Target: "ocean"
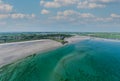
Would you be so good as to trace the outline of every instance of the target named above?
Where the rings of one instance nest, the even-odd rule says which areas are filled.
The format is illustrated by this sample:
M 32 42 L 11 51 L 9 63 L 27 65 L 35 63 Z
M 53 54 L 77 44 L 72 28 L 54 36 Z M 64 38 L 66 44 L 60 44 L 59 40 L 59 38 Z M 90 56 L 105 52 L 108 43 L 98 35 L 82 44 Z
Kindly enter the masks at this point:
M 57 49 L 42 53 L 35 54 L 20 60 L 13 63 L 0 68 L 0 81 L 120 81 L 120 42 L 111 41 L 107 41 L 97 40 L 92 39 L 90 40 L 86 40 L 78 42 L 71 44 L 66 45 Z

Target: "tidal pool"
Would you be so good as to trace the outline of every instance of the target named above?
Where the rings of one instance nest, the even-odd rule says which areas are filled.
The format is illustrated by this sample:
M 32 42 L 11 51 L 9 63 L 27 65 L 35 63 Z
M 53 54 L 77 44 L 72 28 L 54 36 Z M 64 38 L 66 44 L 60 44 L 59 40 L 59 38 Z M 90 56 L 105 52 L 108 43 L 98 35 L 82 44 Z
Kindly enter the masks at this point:
M 5 66 L 0 69 L 0 81 L 120 81 L 120 42 L 108 41 L 92 40 L 86 40 L 82 41 L 72 44 L 70 44 L 54 50 L 40 54 L 35 54 L 13 63 Z

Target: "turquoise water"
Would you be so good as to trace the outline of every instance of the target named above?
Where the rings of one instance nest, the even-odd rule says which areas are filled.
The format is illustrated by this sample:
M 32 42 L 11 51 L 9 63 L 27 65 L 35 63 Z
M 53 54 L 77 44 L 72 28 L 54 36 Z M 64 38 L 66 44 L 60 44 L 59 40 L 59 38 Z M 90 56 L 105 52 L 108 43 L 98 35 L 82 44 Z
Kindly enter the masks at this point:
M 0 70 L 0 81 L 120 81 L 120 42 L 101 41 L 97 40 L 86 40 L 73 44 L 67 45 L 63 47 L 59 48 L 55 50 L 40 54 L 35 55 L 35 54 L 26 58 L 13 63 L 3 67 Z

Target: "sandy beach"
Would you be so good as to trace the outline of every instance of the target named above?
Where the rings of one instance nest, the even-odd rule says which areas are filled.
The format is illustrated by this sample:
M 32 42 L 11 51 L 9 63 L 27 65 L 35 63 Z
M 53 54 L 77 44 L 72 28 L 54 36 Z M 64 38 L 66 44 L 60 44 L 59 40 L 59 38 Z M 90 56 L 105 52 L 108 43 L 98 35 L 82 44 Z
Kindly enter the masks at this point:
M 63 45 L 59 42 L 47 39 L 42 39 L 44 40 L 36 40 L 30 41 L 18 42 L 8 43 L 0 44 L 0 67 L 6 65 L 15 61 L 26 57 L 33 54 L 42 52 L 47 51 L 61 46 Z M 83 36 L 79 36 L 77 35 L 69 38 L 65 38 L 65 41 L 68 41 L 68 44 L 76 42 L 83 40 L 90 39 L 90 37 Z
M 78 42 L 84 40 L 88 40 L 89 39 L 90 40 L 94 40 L 105 41 L 109 42 L 107 41 L 114 42 L 120 42 L 120 40 L 114 39 L 109 39 L 96 37 L 84 36 L 75 35 L 75 36 L 68 38 L 67 38 L 64 40 L 69 42 L 67 43 L 71 43 Z
M 41 52 L 48 51 L 48 50 L 56 48 L 62 46 L 62 44 L 58 42 L 52 40 L 46 39 L 42 39 L 44 40 L 36 40 L 30 41 L 20 42 L 10 43 L 0 44 L 0 67 L 7 64 L 11 63 L 15 61 L 26 57 L 32 54 L 38 53 Z
M 92 40 L 96 40 L 105 41 L 109 42 L 107 41 L 112 42 L 120 42 L 120 40 L 116 39 L 111 39 L 101 38 L 95 37 L 91 37 Z
M 90 39 L 90 37 L 86 36 L 82 36 L 76 35 L 74 36 L 69 38 L 65 38 L 65 41 L 68 41 L 68 43 L 72 43 L 77 42 L 84 40 Z

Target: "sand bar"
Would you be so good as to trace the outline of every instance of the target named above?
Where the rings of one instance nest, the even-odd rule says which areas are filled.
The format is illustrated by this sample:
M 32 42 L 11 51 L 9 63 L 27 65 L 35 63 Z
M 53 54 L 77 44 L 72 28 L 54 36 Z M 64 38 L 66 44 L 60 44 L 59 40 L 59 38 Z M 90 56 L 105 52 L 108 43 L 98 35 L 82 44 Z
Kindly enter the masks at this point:
M 50 50 L 51 49 L 52 49 L 62 46 L 62 44 L 58 42 L 52 40 L 46 39 L 42 39 L 44 40 L 37 40 L 22 42 L 18 42 L 10 43 L 0 44 L 0 67 L 7 64 L 11 63 L 19 59 L 25 58 L 26 57 L 35 53 L 37 53 Z

